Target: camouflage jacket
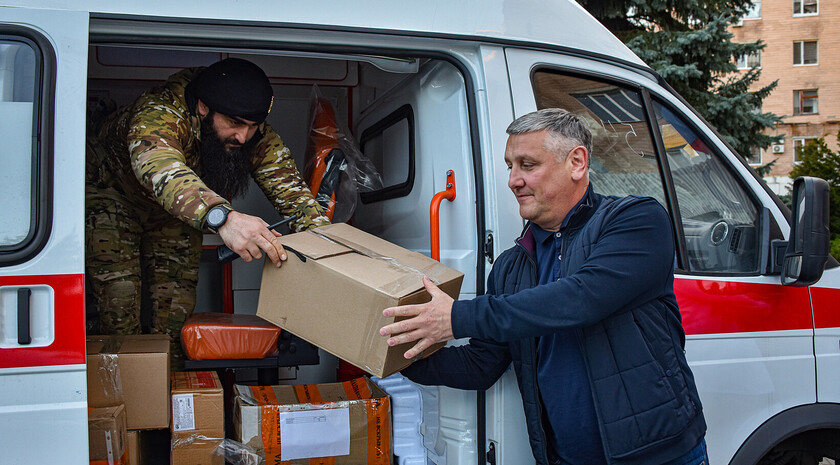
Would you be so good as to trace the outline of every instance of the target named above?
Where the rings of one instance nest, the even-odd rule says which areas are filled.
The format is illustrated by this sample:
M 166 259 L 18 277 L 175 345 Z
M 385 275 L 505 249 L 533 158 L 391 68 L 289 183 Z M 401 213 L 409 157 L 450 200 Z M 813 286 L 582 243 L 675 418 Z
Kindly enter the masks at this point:
M 201 135 L 201 122 L 199 116 L 190 114 L 184 95 L 185 87 L 200 68 L 183 70 L 171 76 L 163 86 L 153 88 L 143 93 L 135 102 L 120 109 L 103 123 L 96 137 L 88 142 L 87 177 L 88 183 L 105 187 L 112 187 L 134 202 L 155 202 L 172 215 L 198 229 L 202 229 L 207 211 L 213 206 L 230 202 L 206 186 L 202 180 L 199 147 Z M 299 231 L 329 223 L 320 206 L 303 181 L 289 150 L 270 126 L 265 122 L 256 136 L 263 135 L 255 148 L 253 178 L 278 211 L 283 215 L 300 214 L 291 226 L 293 230 Z

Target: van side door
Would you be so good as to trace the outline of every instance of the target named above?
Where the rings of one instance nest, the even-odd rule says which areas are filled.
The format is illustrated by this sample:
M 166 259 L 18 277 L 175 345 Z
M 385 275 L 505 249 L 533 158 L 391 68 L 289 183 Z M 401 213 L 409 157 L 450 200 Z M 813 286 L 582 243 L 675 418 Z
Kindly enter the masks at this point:
M 654 75 L 630 64 L 611 63 L 609 57 L 583 57 L 508 48 L 506 54 L 516 116 L 545 107 L 562 107 L 587 119 L 594 135 L 590 177 L 594 191 L 609 195 L 643 195 L 655 198 L 670 212 L 674 231 L 661 231 L 675 236 L 677 245 L 675 289 L 687 335 L 686 354 L 694 372 L 708 424 L 708 449 L 713 463 L 727 463 L 750 434 L 767 419 L 788 408 L 815 401 L 815 369 L 811 307 L 807 288 L 783 287 L 770 265 L 770 241 L 786 237 L 789 227 L 776 202 L 749 169 L 691 109 L 659 85 Z
M 2 463 L 88 463 L 87 414 L 85 357 L 84 258 L 84 146 L 88 16 L 86 12 L 0 7 L 0 196 L 3 200 L 3 219 L 0 223 L 0 452 Z

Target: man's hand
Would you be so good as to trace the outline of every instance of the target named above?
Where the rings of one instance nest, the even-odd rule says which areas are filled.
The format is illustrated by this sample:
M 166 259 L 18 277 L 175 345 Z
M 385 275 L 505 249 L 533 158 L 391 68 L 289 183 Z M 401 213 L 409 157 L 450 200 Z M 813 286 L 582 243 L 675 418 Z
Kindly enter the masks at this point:
M 388 308 L 383 311 L 383 315 L 387 317 L 412 317 L 386 326 L 380 329 L 380 335 L 385 336 L 390 336 L 387 343 L 391 346 L 419 340 L 417 344 L 403 355 L 407 359 L 413 359 L 435 343 L 447 341 L 454 338 L 451 323 L 451 313 L 454 300 L 432 283 L 430 279 L 424 276 L 423 282 L 426 289 L 432 297 L 431 301 L 425 304 L 409 305 Z
M 263 250 L 275 266 L 279 267 L 283 261 L 287 259 L 286 253 L 278 239 L 282 234 L 268 229 L 268 224 L 260 218 L 231 210 L 226 221 L 219 229 L 219 234 L 226 245 L 246 262 L 261 258 Z

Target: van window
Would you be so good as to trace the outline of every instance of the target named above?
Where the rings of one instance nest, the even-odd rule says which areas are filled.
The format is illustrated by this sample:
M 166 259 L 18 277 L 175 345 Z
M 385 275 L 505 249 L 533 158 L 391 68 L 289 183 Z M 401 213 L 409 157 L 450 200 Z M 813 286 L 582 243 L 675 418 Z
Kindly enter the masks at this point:
M 590 175 L 593 190 L 601 194 L 623 196 L 632 194 L 653 197 L 665 206 L 663 187 L 650 127 L 646 120 L 641 96 L 637 90 L 621 86 L 549 71 L 536 71 L 533 80 L 538 109 L 557 107 L 565 109 L 581 117 L 588 122 L 593 136 L 593 148 L 591 156 Z
M 689 270 L 701 272 L 733 272 L 758 273 L 760 252 L 759 211 L 755 203 L 720 159 L 685 121 L 659 102 L 654 102 L 655 112 L 667 154 L 668 164 L 676 193 L 676 198 L 682 220 L 688 257 Z
M 361 192 L 361 200 L 366 203 L 381 201 L 408 195 L 412 190 L 415 173 L 414 158 L 415 154 L 414 133 L 414 114 L 410 105 L 404 105 L 363 132 L 360 138 L 360 148 L 364 154 L 372 163 L 382 178 L 383 188 L 372 192 Z
M 658 102 L 654 102 L 656 122 L 664 143 L 667 163 L 658 155 L 640 91 L 627 86 L 546 70 L 538 70 L 532 75 L 537 108 L 561 107 L 576 114 L 588 122 L 593 135 L 593 152 L 591 156 L 590 180 L 595 191 L 607 195 L 640 195 L 654 198 L 667 208 L 666 193 L 662 179 L 667 169 L 673 181 L 675 200 L 682 222 L 687 257 L 682 257 L 681 268 L 687 271 L 702 273 L 732 272 L 751 274 L 759 272 L 759 212 L 754 201 L 726 168 L 718 155 L 712 152 L 684 120 Z
M 33 188 L 33 162 L 36 156 L 35 131 L 37 90 L 40 77 L 36 71 L 36 51 L 29 41 L 23 39 L 19 40 L 5 36 L 0 36 L 0 140 L 3 146 L 0 158 L 0 196 L 3 200 L 4 210 L 4 221 L 0 222 L 0 252 L 6 253 L 20 249 L 30 241 L 34 232 L 36 219 L 33 210 L 35 195 Z M 0 255 L 0 259 L 6 258 Z

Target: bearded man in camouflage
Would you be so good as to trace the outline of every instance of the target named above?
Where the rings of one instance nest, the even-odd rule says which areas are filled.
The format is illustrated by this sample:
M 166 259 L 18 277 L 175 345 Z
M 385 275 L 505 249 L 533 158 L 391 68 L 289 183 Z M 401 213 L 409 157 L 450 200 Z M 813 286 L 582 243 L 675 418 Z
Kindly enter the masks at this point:
M 88 142 L 86 184 L 86 247 L 88 271 L 99 309 L 101 329 L 105 334 L 140 334 L 141 292 L 147 292 L 154 317 L 152 331 L 171 336 L 172 369 L 183 369 L 183 354 L 180 341 L 181 327 L 194 310 L 203 231 L 218 233 L 223 242 L 247 262 L 265 255 L 278 267 L 287 256 L 274 231 L 260 218 L 234 211 L 229 200 L 245 192 L 252 177 L 282 215 L 299 215 L 291 226 L 296 232 L 329 223 L 301 177 L 287 147 L 265 120 L 273 104 L 272 88 L 264 72 L 255 63 L 230 57 L 206 68 L 186 69 L 171 76 L 164 85 L 145 92 L 136 101 L 111 115 Z

